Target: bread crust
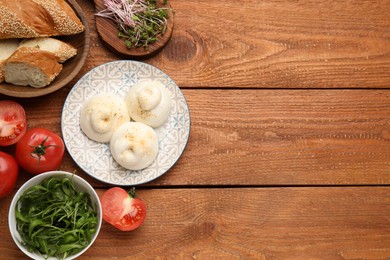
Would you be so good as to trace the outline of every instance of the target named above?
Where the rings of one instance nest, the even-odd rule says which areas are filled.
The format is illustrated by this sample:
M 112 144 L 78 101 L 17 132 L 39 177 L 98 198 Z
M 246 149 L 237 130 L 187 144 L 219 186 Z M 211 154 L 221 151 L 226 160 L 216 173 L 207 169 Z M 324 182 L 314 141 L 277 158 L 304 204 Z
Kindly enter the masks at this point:
M 4 40 L 0 40 L 0 82 L 1 84 L 4 80 L 3 69 L 3 65 L 6 60 L 11 56 L 18 47 L 19 45 L 19 40 L 15 39 L 2 39 Z
M 70 35 L 82 32 L 85 28 L 71 7 L 63 0 L 17 0 L 13 1 L 7 0 L 0 0 L 0 39 L 15 38 L 30 38 L 50 36 Z
M 51 52 L 56 55 L 59 59 L 59 63 L 63 63 L 77 54 L 77 49 L 70 45 L 60 40 L 54 38 L 48 37 L 40 37 L 42 38 L 25 39 L 20 42 L 19 48 L 22 47 L 33 47 L 38 49 L 47 51 Z
M 37 88 L 44 87 L 50 84 L 54 79 L 62 70 L 62 64 L 59 63 L 59 59 L 53 53 L 46 51 L 40 50 L 36 48 L 24 47 L 20 47 L 6 60 L 3 66 L 3 71 L 6 82 L 17 85 L 21 85 L 25 86 L 29 85 Z M 25 77 L 18 75 L 14 75 L 18 72 L 13 71 L 20 68 L 25 69 L 33 69 L 40 72 L 40 76 L 45 79 L 41 83 L 33 82 L 35 81 L 30 79 L 33 77 Z

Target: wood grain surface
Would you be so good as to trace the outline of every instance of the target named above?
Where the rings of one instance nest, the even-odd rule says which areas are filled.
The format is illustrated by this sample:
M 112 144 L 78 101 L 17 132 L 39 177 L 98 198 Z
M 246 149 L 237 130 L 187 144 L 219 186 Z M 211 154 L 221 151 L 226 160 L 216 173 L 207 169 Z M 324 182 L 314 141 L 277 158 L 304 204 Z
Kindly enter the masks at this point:
M 390 184 L 390 92 L 383 90 L 202 90 L 184 89 L 183 92 L 189 105 L 191 116 L 191 133 L 186 150 L 176 165 L 165 175 L 146 185 L 171 186 L 180 185 L 343 185 Z M 44 103 L 39 98 L 18 101 L 27 109 L 28 124 L 30 128 L 44 125 L 60 134 L 60 120 L 62 107 L 56 103 Z M 82 172 L 67 154 L 61 170 Z M 64 98 L 61 93 L 54 93 L 52 100 L 61 103 Z M 30 176 L 26 174 L 20 177 L 19 186 Z M 99 181 L 90 180 L 96 185 L 102 185 Z M 12 153 L 14 146 L 6 148 Z
M 94 245 L 80 259 L 370 259 L 390 259 L 390 1 L 272 0 L 217 1 L 213 0 L 181 1 L 171 0 L 171 5 L 175 12 L 175 28 L 168 44 L 156 55 L 143 61 L 159 68 L 169 75 L 180 87 L 189 105 L 191 116 L 191 133 L 185 152 L 176 165 L 160 178 L 138 187 L 138 194 L 148 205 L 147 220 L 139 230 L 127 233 L 118 231 L 105 223 Z M 90 51 L 84 66 L 77 77 L 65 87 L 45 97 L 22 99 L 0 95 L 0 99 L 14 99 L 26 108 L 28 127 L 44 126 L 61 135 L 61 111 L 65 98 L 76 81 L 91 69 L 101 64 L 122 58 L 109 51 L 102 42 L 95 28 L 95 6 L 92 0 L 78 0 L 88 19 L 91 33 Z M 12 194 L 0 202 L 0 259 L 18 259 L 24 257 L 11 239 L 8 229 L 7 213 Z M 83 173 L 67 153 L 60 169 L 75 172 L 90 182 L 101 195 L 109 186 Z M 32 176 L 21 169 L 16 189 Z M 13 154 L 15 148 L 11 146 L 0 149 Z
M 139 196 L 148 202 L 148 216 L 143 226 L 132 232 L 119 232 L 107 223 L 103 223 L 101 232 L 95 243 L 80 259 L 208 259 L 215 257 L 223 259 L 390 259 L 390 230 L 388 214 L 390 210 L 389 187 L 331 188 L 240 188 L 139 190 Z M 6 227 L 6 221 L 1 217 L 0 224 L 2 235 L 0 242 L 0 253 L 16 259 L 24 256 L 14 244 Z M 7 215 L 6 206 L 11 200 L 0 202 L 0 210 L 1 216 Z
M 172 5 L 175 10 L 175 31 L 169 46 L 160 57 L 152 62 L 163 67 L 182 87 L 279 88 L 386 88 L 390 86 L 390 77 L 388 70 L 390 63 L 390 21 L 388 13 L 390 2 L 386 0 L 349 1 L 317 0 L 313 1 L 269 0 L 265 1 L 251 0 L 238 1 L 199 0 L 197 1 L 172 1 Z

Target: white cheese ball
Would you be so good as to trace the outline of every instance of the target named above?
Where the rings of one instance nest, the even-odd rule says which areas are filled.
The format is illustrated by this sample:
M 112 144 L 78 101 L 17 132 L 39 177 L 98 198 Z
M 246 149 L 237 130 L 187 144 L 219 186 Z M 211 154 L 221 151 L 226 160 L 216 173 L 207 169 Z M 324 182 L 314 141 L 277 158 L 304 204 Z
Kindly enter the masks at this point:
M 156 80 L 145 80 L 137 83 L 130 89 L 125 98 L 125 100 L 130 117 L 135 121 L 144 123 L 152 127 L 159 127 L 166 121 L 169 116 L 171 110 L 172 102 L 169 91 L 162 83 Z
M 130 119 L 124 99 L 112 94 L 100 94 L 90 98 L 83 103 L 80 113 L 80 126 L 85 135 L 92 140 L 103 143 L 109 142 L 115 130 L 122 124 L 131 120 Z
M 110 142 L 110 150 L 113 157 L 118 164 L 127 169 L 132 170 L 139 170 L 147 167 L 156 159 L 158 152 L 158 138 L 156 133 L 152 127 L 140 122 L 127 122 L 119 127 L 114 133 Z

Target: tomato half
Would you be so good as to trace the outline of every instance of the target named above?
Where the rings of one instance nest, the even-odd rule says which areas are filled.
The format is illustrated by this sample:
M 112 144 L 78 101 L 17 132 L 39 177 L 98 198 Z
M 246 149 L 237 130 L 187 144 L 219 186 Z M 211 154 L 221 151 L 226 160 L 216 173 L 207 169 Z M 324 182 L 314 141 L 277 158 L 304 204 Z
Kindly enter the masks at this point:
M 14 101 L 8 100 L 2 100 L 0 103 L 0 146 L 6 146 L 14 144 L 19 141 L 21 137 L 25 134 L 27 127 L 25 110 L 21 105 Z
M 57 170 L 61 164 L 64 154 L 65 149 L 64 147 L 64 143 L 61 137 L 47 129 L 43 128 L 33 128 L 26 132 L 26 133 L 19 141 L 16 145 L 16 158 L 19 165 L 27 171 L 33 174 L 38 174 L 43 172 Z
M 134 197 L 134 192 L 129 194 L 123 188 L 117 187 L 113 187 L 104 192 L 101 198 L 102 210 L 104 220 L 112 225 L 117 228 L 123 231 L 130 231 L 135 229 L 139 227 L 144 221 L 146 217 L 146 206 L 144 202 L 140 199 Z
M 0 151 L 0 198 L 2 198 L 8 195 L 13 189 L 17 180 L 18 174 L 18 166 L 17 162 L 14 157 L 6 153 Z

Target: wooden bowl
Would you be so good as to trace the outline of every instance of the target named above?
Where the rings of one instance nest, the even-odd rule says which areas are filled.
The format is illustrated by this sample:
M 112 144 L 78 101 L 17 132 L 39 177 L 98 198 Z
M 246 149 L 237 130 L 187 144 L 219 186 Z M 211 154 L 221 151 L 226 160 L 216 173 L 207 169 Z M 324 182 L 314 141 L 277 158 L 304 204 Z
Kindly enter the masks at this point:
M 172 9 L 168 2 L 169 13 L 169 17 L 167 20 L 167 28 L 166 32 L 162 35 L 158 35 L 155 43 L 148 45 L 148 48 L 146 49 L 142 47 L 134 48 L 127 48 L 123 39 L 118 38 L 118 30 L 116 24 L 110 19 L 98 16 L 95 16 L 96 21 L 96 25 L 97 31 L 107 48 L 112 52 L 120 56 L 128 58 L 139 59 L 149 57 L 155 54 L 163 48 L 167 43 L 170 39 L 172 35 L 174 22 Z M 94 0 L 95 4 L 96 13 L 105 9 L 104 0 Z
M 6 83 L 0 83 L 0 93 L 9 96 L 27 98 L 41 96 L 51 93 L 65 86 L 77 75 L 83 66 L 87 57 L 90 45 L 90 33 L 87 19 L 80 6 L 76 2 L 75 0 L 66 0 L 78 16 L 83 24 L 85 28 L 84 32 L 75 35 L 54 37 L 68 43 L 77 49 L 77 55 L 66 61 L 63 65 L 63 69 L 50 85 L 42 88 L 35 88 L 28 86 L 18 86 Z

